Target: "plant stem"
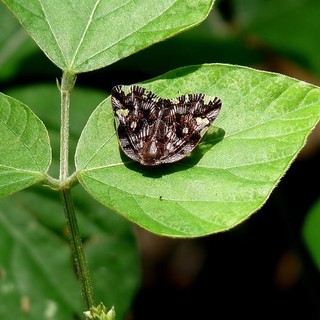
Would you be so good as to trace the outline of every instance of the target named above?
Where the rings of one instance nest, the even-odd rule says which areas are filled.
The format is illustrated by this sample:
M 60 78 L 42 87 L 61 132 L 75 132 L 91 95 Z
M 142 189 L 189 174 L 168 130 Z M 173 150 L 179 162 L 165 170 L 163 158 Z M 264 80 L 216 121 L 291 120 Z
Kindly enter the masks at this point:
M 85 303 L 86 310 L 90 310 L 94 306 L 94 302 L 93 293 L 87 262 L 85 256 L 77 222 L 75 213 L 73 200 L 71 194 L 70 189 L 61 189 L 60 193 L 64 206 L 64 210 L 66 218 L 68 225 L 70 236 L 70 240 L 74 261 L 77 272 L 81 286 L 82 293 Z
M 61 96 L 61 113 L 60 160 L 59 187 L 61 198 L 63 203 L 65 215 L 70 235 L 70 241 L 73 257 L 83 296 L 87 310 L 90 310 L 94 305 L 93 293 L 88 266 L 85 256 L 80 234 L 75 213 L 74 204 L 71 193 L 70 188 L 69 165 L 69 128 L 70 96 L 75 83 L 76 77 L 73 73 L 64 72 L 62 78 L 61 85 L 59 85 Z
M 60 173 L 59 177 L 61 182 L 68 177 L 69 161 L 69 129 L 70 99 L 70 95 L 75 83 L 76 77 L 75 75 L 64 71 L 62 78 L 60 87 L 61 103 L 61 118 L 60 141 Z

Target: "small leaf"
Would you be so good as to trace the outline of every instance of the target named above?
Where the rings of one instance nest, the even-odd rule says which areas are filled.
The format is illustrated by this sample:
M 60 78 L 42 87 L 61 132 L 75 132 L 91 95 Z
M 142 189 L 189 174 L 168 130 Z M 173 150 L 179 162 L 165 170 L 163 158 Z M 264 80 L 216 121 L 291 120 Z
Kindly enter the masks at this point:
M 67 1 L 59 0 L 55 1 L 33 0 L 2 0 L 6 5 L 13 11 L 23 26 L 52 61 L 63 70 L 68 70 L 76 73 L 89 71 L 109 65 L 156 42 L 160 41 L 199 23 L 206 18 L 213 4 L 213 0 L 161 0 L 138 0 L 134 1 L 110 0 L 99 0 L 80 2 L 75 0 Z
M 91 308 L 90 311 L 85 311 L 84 314 L 88 320 L 115 320 L 115 316 L 116 316 L 114 307 L 112 307 L 108 312 L 108 309 L 102 304 L 104 303 L 100 303 L 98 306 L 94 307 Z
M 320 200 L 318 200 L 312 207 L 309 212 L 304 222 L 302 232 L 303 238 L 311 257 L 320 272 L 320 231 L 319 233 L 320 227 Z
M 165 235 L 189 237 L 200 236 L 228 229 L 243 221 L 262 206 L 305 142 L 308 135 L 319 119 L 320 109 L 320 90 L 316 87 L 285 76 L 264 72 L 242 67 L 226 65 L 202 65 L 178 69 L 142 85 L 160 96 L 170 98 L 183 94 L 200 92 L 213 96 L 218 96 L 222 101 L 222 110 L 212 127 L 190 157 L 175 164 L 156 168 L 146 168 L 130 161 L 121 154 L 115 132 L 113 116 L 109 98 L 100 104 L 89 120 L 78 143 L 76 155 L 76 165 L 80 182 L 97 200 L 152 232 Z
M 1 139 L 0 144 L 0 197 L 16 192 L 44 179 L 51 160 L 51 151 L 49 139 L 47 131 L 44 125 L 28 107 L 17 100 L 0 93 L 0 135 Z

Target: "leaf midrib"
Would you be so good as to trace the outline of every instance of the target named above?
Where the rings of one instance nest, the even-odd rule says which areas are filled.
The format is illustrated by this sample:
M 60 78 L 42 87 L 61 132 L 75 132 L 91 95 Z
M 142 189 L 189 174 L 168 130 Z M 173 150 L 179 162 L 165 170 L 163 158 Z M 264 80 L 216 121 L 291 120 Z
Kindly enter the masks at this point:
M 167 11 L 173 6 L 175 2 L 173 2 L 169 7 L 164 10 L 161 14 L 156 16 L 151 20 L 144 24 L 139 28 L 125 35 L 121 38 L 120 38 L 115 42 L 102 49 L 101 51 L 94 54 L 85 58 L 87 59 L 81 62 L 77 65 L 77 68 L 81 67 L 87 60 L 90 60 L 106 51 L 110 50 L 113 47 L 117 45 L 121 42 L 130 37 L 134 34 L 139 32 L 140 30 L 144 28 L 155 20 L 157 19 Z M 72 66 L 76 57 L 74 55 Z M 97 0 L 99 1 L 101 0 Z
M 72 59 L 70 64 L 70 68 L 72 69 L 77 55 L 79 50 L 83 43 L 86 35 L 90 26 L 93 21 L 93 17 L 97 8 L 100 3 L 101 0 L 97 0 L 90 15 L 86 26 L 80 40 L 78 45 L 75 51 Z

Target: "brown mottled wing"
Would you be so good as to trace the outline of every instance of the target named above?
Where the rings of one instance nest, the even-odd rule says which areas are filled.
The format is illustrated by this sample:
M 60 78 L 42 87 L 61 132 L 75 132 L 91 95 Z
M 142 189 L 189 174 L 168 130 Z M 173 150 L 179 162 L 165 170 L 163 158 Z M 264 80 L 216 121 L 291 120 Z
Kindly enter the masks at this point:
M 111 95 L 111 100 L 115 116 L 119 121 L 117 132 L 120 145 L 124 153 L 130 158 L 141 163 L 140 158 L 141 151 L 151 135 L 153 134 L 153 125 L 158 118 L 159 107 L 158 107 L 157 103 L 159 99 L 155 94 L 139 86 L 133 86 L 127 87 L 119 85 L 112 88 Z
M 125 154 L 132 159 L 148 166 L 154 166 L 162 164 L 175 162 L 185 157 L 197 146 L 205 132 L 216 118 L 220 111 L 221 107 L 221 101 L 217 98 L 210 100 L 203 94 L 190 94 L 181 96 L 175 99 L 161 99 L 153 93 L 141 87 L 137 86 L 123 87 L 125 86 L 117 86 L 112 89 L 112 104 L 115 115 L 119 122 L 117 129 L 120 145 Z
M 221 107 L 221 100 L 217 98 L 210 100 L 203 94 L 187 94 L 171 100 L 164 100 L 164 106 L 165 110 L 163 114 L 163 121 L 164 131 L 168 132 L 166 144 L 170 154 L 166 158 L 162 159 L 162 163 L 171 163 L 180 160 L 186 156 L 196 147 L 207 130 L 219 114 Z

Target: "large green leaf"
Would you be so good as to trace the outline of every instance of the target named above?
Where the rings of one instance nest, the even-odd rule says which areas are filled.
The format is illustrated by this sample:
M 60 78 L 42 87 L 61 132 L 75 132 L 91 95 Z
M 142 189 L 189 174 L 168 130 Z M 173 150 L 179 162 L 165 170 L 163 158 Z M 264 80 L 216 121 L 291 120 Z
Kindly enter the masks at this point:
M 0 93 L 0 135 L 1 139 L 0 144 L 0 197 L 13 193 L 42 180 L 44 180 L 46 171 L 47 171 L 51 160 L 51 151 L 49 139 L 47 131 L 44 125 L 27 106 L 17 100 Z
M 65 227 L 63 211 L 58 194 L 50 191 L 41 193 L 36 189 L 30 189 L 0 201 L 0 318 L 9 320 L 24 319 L 36 320 L 41 319 L 71 320 L 76 314 L 80 320 L 83 316 L 84 307 L 80 291 L 80 285 L 77 281 L 72 264 L 71 252 L 65 237 Z M 85 197 L 83 190 L 79 188 L 74 193 L 75 202 L 78 214 L 80 227 L 83 233 L 85 247 L 90 267 L 97 303 L 102 301 L 109 307 L 114 305 L 120 320 L 124 318 L 138 285 L 139 277 L 139 265 L 136 247 L 131 225 L 120 217 L 109 213 L 104 207 L 100 206 L 92 199 Z M 121 286 L 117 284 L 121 278 Z
M 59 0 L 55 1 L 35 0 L 2 0 L 11 9 L 28 32 L 52 61 L 63 70 L 69 70 L 76 73 L 101 68 L 157 42 L 199 23 L 206 18 L 213 4 L 213 0 L 147 0 L 126 1 L 120 0 L 90 0 L 80 2 L 76 0 L 67 1 Z
M 102 102 L 90 118 L 82 134 L 77 148 L 76 163 L 79 181 L 99 201 L 147 229 L 156 233 L 174 236 L 199 236 L 228 229 L 245 219 L 262 206 L 305 142 L 308 135 L 319 119 L 320 109 L 320 90 L 316 87 L 285 76 L 229 65 L 199 65 L 175 70 L 149 82 L 144 85 L 163 97 L 172 97 L 189 92 L 201 92 L 222 98 L 222 111 L 201 144 L 196 148 L 191 157 L 171 165 L 155 168 L 146 168 L 125 158 L 119 150 L 109 98 Z

